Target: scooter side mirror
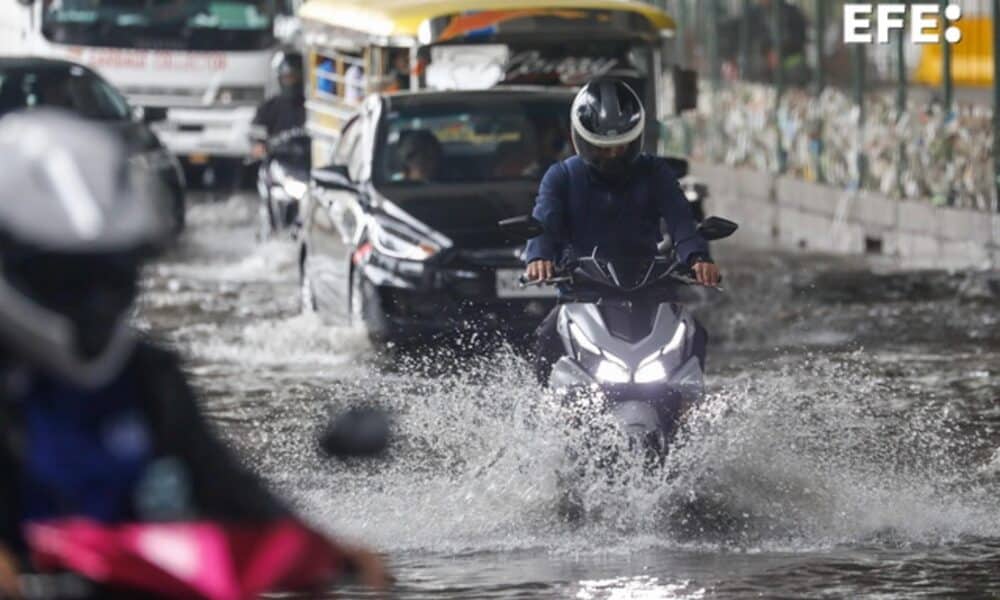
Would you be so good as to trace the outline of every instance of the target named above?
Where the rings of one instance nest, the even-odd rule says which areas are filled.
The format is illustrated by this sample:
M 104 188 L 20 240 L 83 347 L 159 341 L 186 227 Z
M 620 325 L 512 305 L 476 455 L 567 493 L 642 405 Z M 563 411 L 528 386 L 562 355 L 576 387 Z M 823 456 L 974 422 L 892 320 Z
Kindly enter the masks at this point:
M 527 240 L 538 236 L 544 233 L 544 227 L 541 222 L 530 215 L 523 215 L 502 220 L 498 222 L 498 226 L 507 234 L 512 237 L 522 240 Z
M 672 72 L 672 78 L 674 90 L 674 115 L 680 115 L 685 112 L 690 111 L 697 110 L 698 106 L 698 84 L 699 84 L 697 72 L 693 70 L 675 67 Z
M 712 216 L 707 218 L 698 226 L 698 230 L 702 237 L 709 241 L 721 239 L 731 236 L 738 228 L 738 224 L 732 221 L 719 217 Z
M 311 170 L 311 179 L 318 187 L 326 189 L 337 190 L 356 191 L 357 187 L 351 182 L 347 166 L 334 164 L 322 167 L 315 168 Z
M 390 430 L 390 419 L 384 411 L 374 408 L 354 408 L 333 418 L 319 438 L 320 448 L 327 456 L 340 459 L 374 457 L 383 453 L 388 447 L 391 435 Z

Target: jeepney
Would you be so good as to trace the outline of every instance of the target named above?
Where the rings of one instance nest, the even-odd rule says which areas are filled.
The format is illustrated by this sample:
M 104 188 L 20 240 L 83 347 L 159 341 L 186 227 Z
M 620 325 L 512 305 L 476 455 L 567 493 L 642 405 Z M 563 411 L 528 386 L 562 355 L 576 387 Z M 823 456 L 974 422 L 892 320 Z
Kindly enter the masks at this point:
M 660 120 L 669 114 L 663 99 L 674 93 L 674 111 L 690 108 L 696 94 L 696 79 L 691 72 L 671 68 L 666 58 L 675 26 L 668 14 L 650 4 L 629 0 L 309 0 L 300 9 L 307 68 L 308 125 L 314 140 L 314 164 L 325 164 L 342 126 L 367 94 L 397 90 L 469 90 L 511 85 L 578 86 L 591 78 L 604 75 L 624 78 L 639 92 L 653 118 L 648 119 L 647 148 L 657 149 Z M 665 85 L 671 72 L 675 86 Z

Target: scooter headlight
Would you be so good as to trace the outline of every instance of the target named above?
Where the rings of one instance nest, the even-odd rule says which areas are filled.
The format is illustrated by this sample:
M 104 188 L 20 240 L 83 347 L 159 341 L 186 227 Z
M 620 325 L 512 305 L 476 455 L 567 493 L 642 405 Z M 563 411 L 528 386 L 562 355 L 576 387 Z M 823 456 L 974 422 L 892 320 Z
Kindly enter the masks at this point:
M 585 351 L 598 356 L 602 355 L 602 350 L 591 341 L 577 324 L 571 321 L 568 326 L 572 338 L 575 344 Z
M 594 375 L 599 381 L 606 383 L 621 384 L 628 383 L 631 378 L 631 374 L 626 363 L 616 356 L 599 348 L 584 332 L 576 323 L 570 322 L 568 326 L 572 340 L 576 346 L 599 359 Z
M 645 384 L 658 382 L 667 379 L 667 372 L 661 360 L 659 360 L 659 354 L 657 354 L 654 360 L 647 363 L 639 367 L 636 372 L 634 379 L 636 384 Z
M 291 197 L 297 200 L 300 200 L 304 198 L 308 189 L 308 185 L 301 181 L 291 178 L 285 180 L 282 184 L 285 192 Z
M 615 362 L 608 358 L 601 360 L 595 372 L 595 377 L 599 380 L 605 383 L 622 384 L 630 382 L 630 374 L 627 368 Z
M 680 322 L 671 339 L 663 348 L 647 357 L 641 361 L 634 377 L 635 383 L 640 384 L 655 383 L 666 379 L 668 375 L 667 371 L 662 359 L 664 355 L 677 350 L 682 346 L 686 331 L 686 326 L 684 322 Z

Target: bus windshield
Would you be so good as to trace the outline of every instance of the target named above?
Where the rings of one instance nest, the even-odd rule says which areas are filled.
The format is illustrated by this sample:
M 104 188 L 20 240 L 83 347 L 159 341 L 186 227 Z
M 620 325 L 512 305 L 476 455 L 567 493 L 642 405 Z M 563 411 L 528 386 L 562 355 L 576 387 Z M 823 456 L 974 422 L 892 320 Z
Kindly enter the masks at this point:
M 264 49 L 274 45 L 273 19 L 282 0 L 46 0 L 43 13 L 43 33 L 49 40 L 58 43 L 104 47 L 226 51 Z

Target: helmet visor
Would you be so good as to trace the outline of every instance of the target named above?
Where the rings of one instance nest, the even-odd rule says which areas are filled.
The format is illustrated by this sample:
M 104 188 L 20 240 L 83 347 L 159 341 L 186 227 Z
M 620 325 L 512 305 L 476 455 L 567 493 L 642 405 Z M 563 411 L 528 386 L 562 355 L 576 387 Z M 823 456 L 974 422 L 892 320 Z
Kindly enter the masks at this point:
M 104 351 L 123 317 L 128 313 L 137 295 L 139 270 L 139 257 L 116 255 L 69 255 L 53 253 L 43 253 L 20 257 L 9 257 L 3 261 L 4 275 L 12 286 L 31 302 L 47 310 L 62 316 L 72 323 L 75 333 L 75 349 L 83 358 L 92 358 Z

